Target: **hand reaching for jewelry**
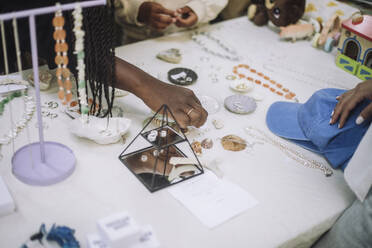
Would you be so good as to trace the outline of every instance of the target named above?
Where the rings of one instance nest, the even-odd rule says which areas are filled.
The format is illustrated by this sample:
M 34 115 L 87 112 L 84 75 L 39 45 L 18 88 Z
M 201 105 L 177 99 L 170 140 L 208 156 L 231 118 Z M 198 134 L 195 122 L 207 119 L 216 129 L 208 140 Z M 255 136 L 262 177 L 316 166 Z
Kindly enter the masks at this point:
M 330 124 L 334 124 L 339 120 L 339 128 L 342 128 L 346 122 L 349 115 L 352 110 L 361 102 L 365 99 L 372 100 L 372 79 L 364 82 L 360 83 L 353 89 L 346 92 L 342 95 L 337 98 L 338 102 L 334 110 L 333 114 L 331 118 Z M 356 120 L 356 124 L 360 124 L 364 122 L 364 120 L 372 118 L 372 103 L 365 107 L 361 113 Z
M 190 27 L 197 23 L 198 19 L 197 15 L 196 14 L 190 7 L 186 6 L 185 7 L 178 9 L 177 12 L 180 15 L 176 17 L 176 21 L 175 25 L 179 27 Z
M 175 22 L 176 22 L 176 12 L 173 11 L 165 8 L 160 4 L 155 2 L 145 2 L 141 4 L 137 18 L 138 21 L 146 24 L 156 29 L 161 30 L 165 29 L 166 28 L 171 24 Z
M 204 124 L 207 118 L 208 114 L 192 91 L 186 88 L 165 83 L 160 81 L 136 67 L 116 57 L 116 69 L 117 87 L 130 92 L 141 98 L 148 107 L 154 111 L 157 111 L 162 105 L 166 104 L 170 109 L 174 115 L 179 125 L 183 128 L 190 126 L 200 127 Z
M 175 117 L 181 128 L 185 128 L 188 126 L 193 126 L 198 127 L 202 126 L 205 122 L 207 118 L 208 114 L 202 106 L 200 102 L 193 92 L 186 88 L 178 86 L 167 84 L 160 81 L 156 82 L 156 86 L 151 88 L 151 93 L 143 98 L 142 99 L 148 107 L 155 111 L 159 109 L 163 104 L 167 105 L 175 116 Z

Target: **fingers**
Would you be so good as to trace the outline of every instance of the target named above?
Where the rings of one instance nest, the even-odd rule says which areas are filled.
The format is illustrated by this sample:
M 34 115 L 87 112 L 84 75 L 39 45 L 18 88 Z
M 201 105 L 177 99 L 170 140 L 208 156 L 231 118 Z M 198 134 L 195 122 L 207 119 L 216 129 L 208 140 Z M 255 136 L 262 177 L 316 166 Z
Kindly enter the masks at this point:
M 372 103 L 370 103 L 367 107 L 366 106 L 356 120 L 356 124 L 358 125 L 362 124 L 365 120 L 370 119 L 372 118 Z
M 168 25 L 176 21 L 176 19 L 171 17 L 171 16 L 163 14 L 156 14 L 158 15 L 154 15 L 153 19 L 155 20 L 153 21 L 156 21 L 160 23 L 168 24 Z
M 180 15 L 178 16 L 177 17 L 176 26 L 181 27 L 189 27 L 193 25 L 197 22 L 197 16 L 193 10 L 187 6 L 184 7 L 179 9 L 178 8 L 177 13 Z
M 180 128 L 185 129 L 189 126 L 191 125 L 191 120 L 189 116 L 183 111 L 185 110 L 179 109 L 174 114 L 178 124 L 180 125 Z
M 160 7 L 156 9 L 155 12 L 155 13 L 167 15 L 172 17 L 176 17 L 177 13 L 176 12 L 163 7 Z
M 190 104 L 186 114 L 188 114 L 188 116 L 190 119 L 190 125 L 194 126 L 198 128 L 204 124 L 206 122 L 208 114 L 204 108 L 200 105 L 195 102 L 194 104 Z
M 359 93 L 352 90 L 351 90 L 338 97 L 339 101 L 336 106 L 333 112 L 331 117 L 330 124 L 335 124 L 338 120 L 339 122 L 338 128 L 343 128 L 352 110 L 364 99 L 363 95 L 359 94 Z

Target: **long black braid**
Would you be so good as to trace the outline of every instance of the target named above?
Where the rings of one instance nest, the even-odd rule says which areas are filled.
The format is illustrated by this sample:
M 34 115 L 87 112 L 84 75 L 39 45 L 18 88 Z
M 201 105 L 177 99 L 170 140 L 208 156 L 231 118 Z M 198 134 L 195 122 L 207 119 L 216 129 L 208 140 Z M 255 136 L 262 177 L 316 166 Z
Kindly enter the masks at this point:
M 87 83 L 89 84 L 93 99 L 91 107 L 91 113 L 102 116 L 112 115 L 112 109 L 114 100 L 115 74 L 115 45 L 114 4 L 114 0 L 110 0 L 106 6 L 83 9 L 84 21 L 84 26 L 86 31 L 85 42 L 85 53 L 86 75 Z M 107 104 L 107 112 L 102 113 L 102 100 L 104 96 Z M 109 86 L 113 87 L 110 95 Z

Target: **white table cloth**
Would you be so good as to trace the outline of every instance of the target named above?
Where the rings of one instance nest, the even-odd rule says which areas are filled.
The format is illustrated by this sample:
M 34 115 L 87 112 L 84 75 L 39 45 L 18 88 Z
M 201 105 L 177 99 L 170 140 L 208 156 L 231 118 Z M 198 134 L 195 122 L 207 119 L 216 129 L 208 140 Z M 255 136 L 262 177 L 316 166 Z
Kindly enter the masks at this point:
M 273 94 L 266 89 L 257 87 L 253 92 L 260 92 L 265 98 L 254 113 L 247 115 L 235 115 L 223 108 L 223 99 L 235 93 L 229 89 L 229 81 L 224 78 L 232 72 L 232 67 L 240 63 L 248 64 L 279 82 L 296 93 L 300 102 L 304 102 L 315 90 L 326 87 L 351 88 L 360 81 L 335 66 L 335 52 L 330 54 L 313 48 L 308 41 L 288 42 L 280 41 L 277 33 L 267 27 L 256 27 L 244 17 L 205 27 L 211 34 L 237 50 L 242 59 L 239 63 L 221 59 L 205 52 L 191 40 L 188 32 L 120 47 L 115 51 L 118 56 L 140 67 L 156 77 L 166 80 L 168 69 L 180 66 L 194 69 L 199 75 L 198 82 L 189 87 L 201 95 L 214 96 L 221 105 L 220 112 L 209 116 L 206 126 L 211 130 L 199 139 L 210 136 L 216 144 L 212 150 L 205 151 L 203 157 L 221 159 L 220 167 L 227 179 L 237 184 L 250 193 L 260 202 L 257 206 L 229 221 L 211 230 L 204 226 L 165 190 L 151 194 L 118 159 L 118 155 L 140 130 L 144 119 L 151 113 L 141 100 L 132 95 L 117 99 L 115 104 L 124 108 L 125 116 L 134 120 L 126 144 L 100 145 L 72 136 L 67 128 L 70 118 L 56 110 L 51 110 L 59 114 L 57 119 L 43 118 L 48 127 L 45 131 L 46 140 L 61 142 L 73 149 L 77 159 L 76 170 L 66 181 L 47 187 L 35 187 L 26 185 L 16 179 L 11 172 L 12 145 L 3 147 L 4 158 L 0 162 L 0 173 L 7 185 L 17 205 L 16 213 L 0 218 L 0 247 L 17 247 L 40 227 L 40 223 L 66 225 L 76 229 L 76 235 L 84 248 L 86 235 L 96 231 L 95 220 L 116 212 L 127 211 L 141 224 L 151 224 L 163 247 L 191 248 L 208 247 L 218 248 L 227 247 L 241 248 L 252 247 L 307 247 L 334 223 L 336 219 L 355 198 L 344 181 L 342 172 L 336 171 L 333 176 L 327 178 L 318 170 L 308 168 L 289 158 L 276 147 L 269 144 L 256 145 L 251 152 L 231 152 L 223 150 L 218 139 L 228 134 L 236 134 L 249 141 L 254 141 L 242 130 L 247 126 L 255 126 L 268 133 L 265 123 L 265 113 L 272 102 L 285 99 Z M 179 66 L 155 59 L 157 53 L 168 48 L 180 48 L 184 58 Z M 42 102 L 57 100 L 56 88 L 42 95 Z M 324 159 L 301 148 L 288 144 L 308 157 L 327 163 Z M 27 136 L 25 130 L 14 143 L 16 149 L 27 143 Z M 37 131 L 34 118 L 29 126 L 31 141 L 37 141 Z M 223 119 L 225 126 L 222 130 L 216 130 L 210 121 L 215 118 Z M 211 48 L 219 49 L 213 42 L 207 40 Z M 212 77 L 218 77 L 218 82 L 212 83 Z

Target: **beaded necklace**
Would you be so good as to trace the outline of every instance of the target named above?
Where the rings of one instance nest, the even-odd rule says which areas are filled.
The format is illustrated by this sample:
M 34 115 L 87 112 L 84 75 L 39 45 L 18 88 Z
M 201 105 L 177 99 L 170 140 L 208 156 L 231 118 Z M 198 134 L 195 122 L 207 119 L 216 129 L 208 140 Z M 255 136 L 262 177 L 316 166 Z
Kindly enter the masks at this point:
M 279 149 L 290 158 L 301 164 L 305 167 L 316 169 L 322 171 L 325 176 L 328 177 L 330 176 L 334 173 L 331 169 L 320 162 L 310 159 L 306 157 L 301 153 L 293 149 L 278 141 L 278 140 L 271 137 L 263 131 L 257 128 L 250 126 L 249 126 L 244 129 L 247 135 L 253 138 L 272 145 L 278 148 Z
M 221 58 L 226 59 L 233 61 L 239 61 L 239 56 L 238 56 L 236 51 L 230 48 L 224 44 L 218 39 L 212 36 L 209 32 L 197 31 L 192 34 L 192 40 L 200 46 L 201 46 L 204 51 L 213 55 Z M 200 36 L 203 36 L 208 39 L 214 42 L 223 50 L 228 54 L 222 54 L 211 49 L 200 39 Z
M 56 42 L 55 47 L 56 56 L 55 58 L 55 62 L 57 66 L 56 74 L 57 80 L 59 87 L 58 96 L 64 105 L 66 105 L 70 102 L 72 98 L 72 94 L 71 90 L 72 84 L 70 78 L 70 71 L 67 67 L 69 61 L 68 60 L 67 52 L 68 50 L 68 45 L 65 41 L 66 36 L 66 32 L 63 28 L 65 21 L 61 10 L 56 12 L 52 22 L 55 29 L 54 34 L 53 32 L 53 37 Z M 66 80 L 63 83 L 63 78 Z
M 287 88 L 284 88 L 282 84 L 276 82 L 276 81 L 265 75 L 261 72 L 259 72 L 253 68 L 246 64 L 240 64 L 238 65 L 233 67 L 233 73 L 237 75 L 238 75 L 239 78 L 245 78 L 249 81 L 256 83 L 256 84 L 268 89 L 272 92 L 275 93 L 280 96 L 284 96 L 286 99 L 291 100 L 298 101 L 296 97 L 295 99 L 296 94 L 292 92 Z M 264 83 L 260 80 L 247 76 L 239 71 L 239 69 L 243 69 L 248 70 L 252 73 L 256 74 L 257 75 L 267 82 L 268 83 Z
M 82 19 L 83 21 L 82 9 L 78 3 L 73 13 L 74 19 L 74 28 L 73 30 L 75 34 L 76 39 L 75 46 L 75 50 L 74 52 L 77 56 L 77 61 L 78 81 L 78 85 L 79 99 L 81 108 L 80 113 L 81 111 L 81 119 L 84 124 L 88 121 L 88 114 L 89 110 L 86 91 L 85 71 L 84 56 L 85 58 L 84 47 L 84 37 L 85 33 L 82 29 Z

